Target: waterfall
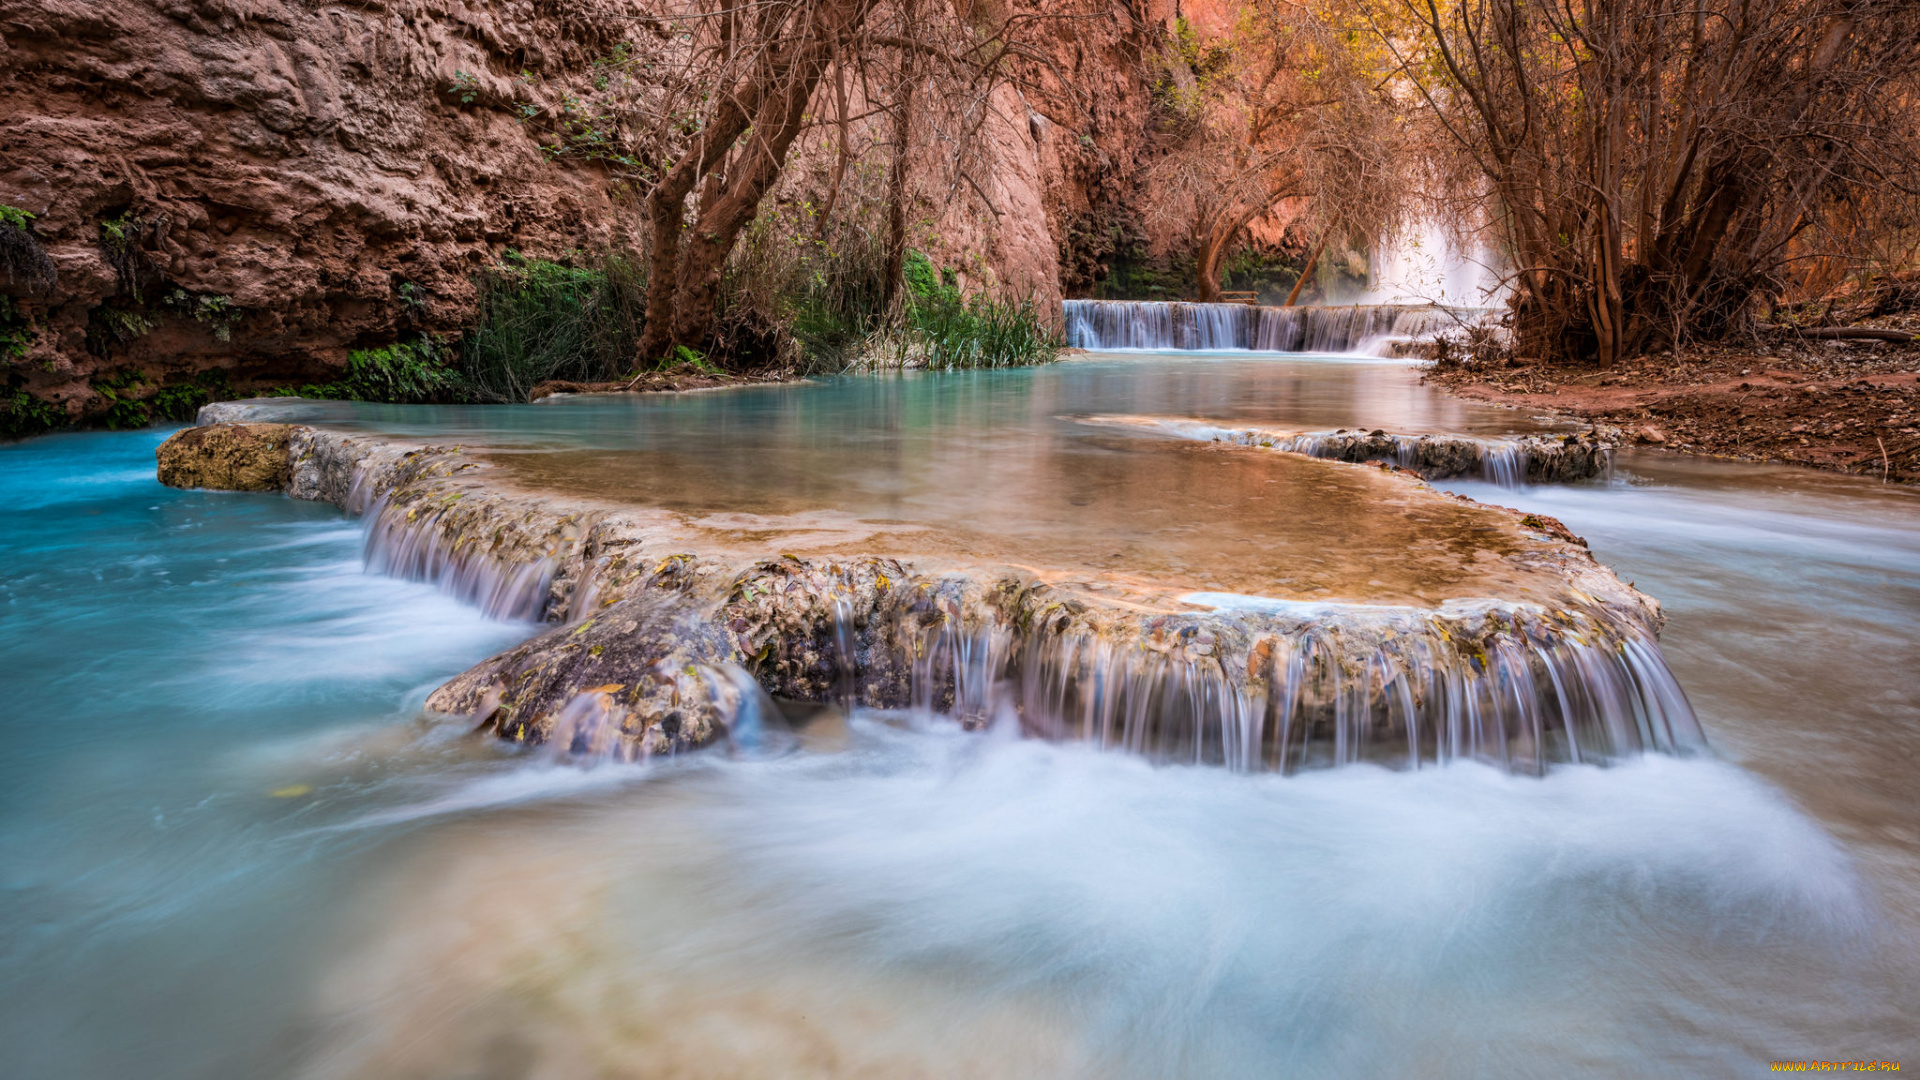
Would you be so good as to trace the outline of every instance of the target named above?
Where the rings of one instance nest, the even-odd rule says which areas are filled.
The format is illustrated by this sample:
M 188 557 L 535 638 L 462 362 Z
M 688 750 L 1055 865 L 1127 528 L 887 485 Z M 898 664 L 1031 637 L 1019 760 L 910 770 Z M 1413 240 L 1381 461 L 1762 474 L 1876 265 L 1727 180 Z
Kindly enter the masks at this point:
M 1013 715 L 1028 734 L 1043 738 L 1085 741 L 1167 762 L 1220 766 L 1239 771 L 1294 771 L 1366 762 L 1404 769 L 1473 759 L 1525 774 L 1542 774 L 1553 763 L 1597 763 L 1649 752 L 1689 754 L 1707 746 L 1699 722 L 1650 635 L 1601 616 L 1565 613 L 1517 618 L 1481 642 L 1461 641 L 1437 617 L 1407 612 L 1406 632 L 1362 643 L 1338 627 L 1310 624 L 1260 639 L 1245 659 L 1175 653 L 1085 633 L 1025 638 L 995 627 L 970 636 L 943 625 L 929 630 L 917 649 L 912 692 L 916 707 L 949 713 L 973 727 Z M 1253 598 L 1213 597 L 1222 604 Z
M 463 542 L 440 524 L 445 508 L 426 512 L 393 504 L 384 496 L 372 497 L 362 469 L 348 498 L 348 510 L 363 509 L 365 523 L 364 564 L 369 571 L 405 579 L 433 583 L 444 592 L 479 607 L 488 617 L 509 621 L 536 621 L 544 617 L 557 564 L 552 558 L 521 562 L 500 558 L 472 543 Z
M 1373 305 L 1282 307 L 1149 301 L 1066 300 L 1063 305 L 1067 345 L 1091 350 L 1234 351 L 1321 353 L 1373 352 L 1392 341 L 1412 341 L 1473 321 L 1484 313 L 1479 309 L 1429 305 Z

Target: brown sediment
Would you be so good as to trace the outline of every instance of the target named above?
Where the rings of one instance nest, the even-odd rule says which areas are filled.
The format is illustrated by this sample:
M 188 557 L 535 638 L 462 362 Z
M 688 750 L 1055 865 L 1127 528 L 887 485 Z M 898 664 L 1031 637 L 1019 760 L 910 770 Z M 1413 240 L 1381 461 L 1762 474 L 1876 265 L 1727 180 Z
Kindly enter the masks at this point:
M 1618 428 L 1626 442 L 1744 460 L 1780 461 L 1906 483 L 1920 482 L 1920 345 L 1787 340 L 1759 350 L 1749 347 L 1689 347 L 1678 356 L 1636 357 L 1613 366 L 1511 362 L 1502 366 L 1435 365 L 1426 379 L 1464 397 L 1589 420 Z

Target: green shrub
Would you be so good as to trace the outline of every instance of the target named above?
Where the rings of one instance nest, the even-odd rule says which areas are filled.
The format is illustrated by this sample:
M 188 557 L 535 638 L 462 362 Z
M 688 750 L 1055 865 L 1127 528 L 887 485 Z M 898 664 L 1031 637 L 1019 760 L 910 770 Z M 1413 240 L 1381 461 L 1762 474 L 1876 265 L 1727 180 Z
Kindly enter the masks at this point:
M 964 295 L 948 274 L 940 272 L 922 252 L 910 251 L 903 268 L 908 297 L 898 325 L 868 346 L 866 365 L 877 367 L 912 366 L 946 370 L 1024 366 L 1051 362 L 1062 344 L 1031 297 L 1017 302 L 1000 301 L 984 294 Z
M 180 422 L 189 422 L 195 419 L 200 407 L 213 401 L 226 400 L 232 397 L 226 370 L 216 368 L 201 372 L 190 381 L 163 386 L 149 399 L 153 419 Z
M 720 345 L 737 365 L 743 360 L 754 366 L 797 368 L 812 374 L 842 371 L 862 352 L 868 339 L 884 323 L 885 227 L 883 205 L 874 199 L 848 199 L 817 239 L 812 235 L 819 223 L 805 205 L 771 209 L 754 222 L 731 255 L 722 283 Z M 873 178 L 850 177 L 856 186 Z
M 148 399 L 146 378 L 139 372 L 129 368 L 94 378 L 92 388 L 109 404 L 103 419 L 111 430 L 122 430 L 144 427 L 153 421 L 152 406 Z
M 574 267 L 509 253 L 507 259 L 481 279 L 478 321 L 462 338 L 460 372 L 470 396 L 481 402 L 525 402 L 534 385 L 551 380 L 591 382 L 612 380 L 633 368 L 645 310 L 644 274 L 629 259 L 613 254 L 591 267 Z
M 268 392 L 267 396 L 293 396 L 316 399 L 409 404 L 466 402 L 474 399 L 462 374 L 451 362 L 441 341 L 425 335 L 413 342 L 398 342 L 370 349 L 350 351 L 345 377 L 331 382 L 279 387 Z
M 36 435 L 67 425 L 66 414 L 56 407 L 34 396 L 22 387 L 14 386 L 0 393 L 0 438 L 18 438 Z
M 350 353 L 347 378 L 342 381 L 346 397 L 357 400 L 403 403 L 419 403 L 466 399 L 465 384 L 458 371 L 447 362 L 437 340 L 424 336 L 414 343 L 399 343 Z

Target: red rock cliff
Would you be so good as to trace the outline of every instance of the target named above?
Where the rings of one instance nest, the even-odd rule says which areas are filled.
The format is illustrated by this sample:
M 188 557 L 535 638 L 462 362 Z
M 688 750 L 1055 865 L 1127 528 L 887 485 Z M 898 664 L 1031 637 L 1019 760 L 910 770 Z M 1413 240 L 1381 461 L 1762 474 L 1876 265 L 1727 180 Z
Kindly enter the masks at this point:
M 645 0 L 357 0 L 0 0 L 0 203 L 26 210 L 58 269 L 58 285 L 43 295 L 0 279 L 35 332 L 26 354 L 8 360 L 5 391 L 23 387 L 76 417 L 100 411 L 108 399 L 96 386 L 132 369 L 153 385 L 220 368 L 236 387 L 332 378 L 350 351 L 426 331 L 456 332 L 472 314 L 473 276 L 511 247 L 541 255 L 637 243 L 635 207 L 617 202 L 607 176 L 592 162 L 549 160 L 514 112 L 519 104 L 543 104 L 628 34 Z M 924 209 L 942 225 L 941 261 L 1051 301 L 1061 296 L 1061 255 L 1073 262 L 1074 229 L 1127 188 L 1148 107 L 1136 57 L 1164 13 L 1114 5 L 1108 18 L 1061 23 L 1048 40 L 1033 95 L 1003 89 L 988 127 L 995 160 L 983 192 L 992 211 L 952 200 L 953 184 L 932 176 L 915 187 L 948 196 Z M 105 223 L 125 234 L 117 259 Z

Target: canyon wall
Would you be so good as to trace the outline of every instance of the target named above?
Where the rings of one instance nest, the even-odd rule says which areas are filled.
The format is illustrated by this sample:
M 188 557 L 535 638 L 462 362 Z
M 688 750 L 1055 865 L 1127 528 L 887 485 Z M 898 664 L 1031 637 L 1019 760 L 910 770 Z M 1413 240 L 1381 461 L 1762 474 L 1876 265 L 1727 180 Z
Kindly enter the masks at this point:
M 519 112 L 542 109 L 630 33 L 647 0 L 356 0 L 0 0 L 0 203 L 27 212 L 58 273 L 45 292 L 0 273 L 14 349 L 1 348 L 11 400 L 25 392 L 70 418 L 97 417 L 118 397 L 213 374 L 232 392 L 337 377 L 350 351 L 427 333 L 456 333 L 473 316 L 474 276 L 512 248 L 545 257 L 639 244 L 637 206 L 595 161 L 549 157 Z M 1116 4 L 1107 17 L 1060 24 L 1042 44 L 1035 93 L 1002 87 L 981 133 L 991 152 L 963 198 L 930 156 L 912 185 L 935 259 L 978 281 L 1058 301 L 1061 258 L 1073 227 L 1129 177 L 1148 101 L 1135 59 L 1154 22 Z
M 341 4 L 272 0 L 0 0 L 0 202 L 27 211 L 58 270 L 58 283 L 43 295 L 12 287 L 20 314 L 33 320 L 33 341 L 9 365 L 9 380 L 75 415 L 101 407 L 97 383 L 105 373 L 132 370 L 158 382 L 219 368 L 237 384 L 330 377 L 352 348 L 460 326 L 473 301 L 472 275 L 511 245 L 546 254 L 621 240 L 633 221 L 592 164 L 550 162 L 508 110 L 463 103 L 456 83 L 479 84 L 497 98 L 529 100 L 542 91 L 516 73 L 578 70 L 626 30 L 615 1 L 470 4 L 452 0 Z

